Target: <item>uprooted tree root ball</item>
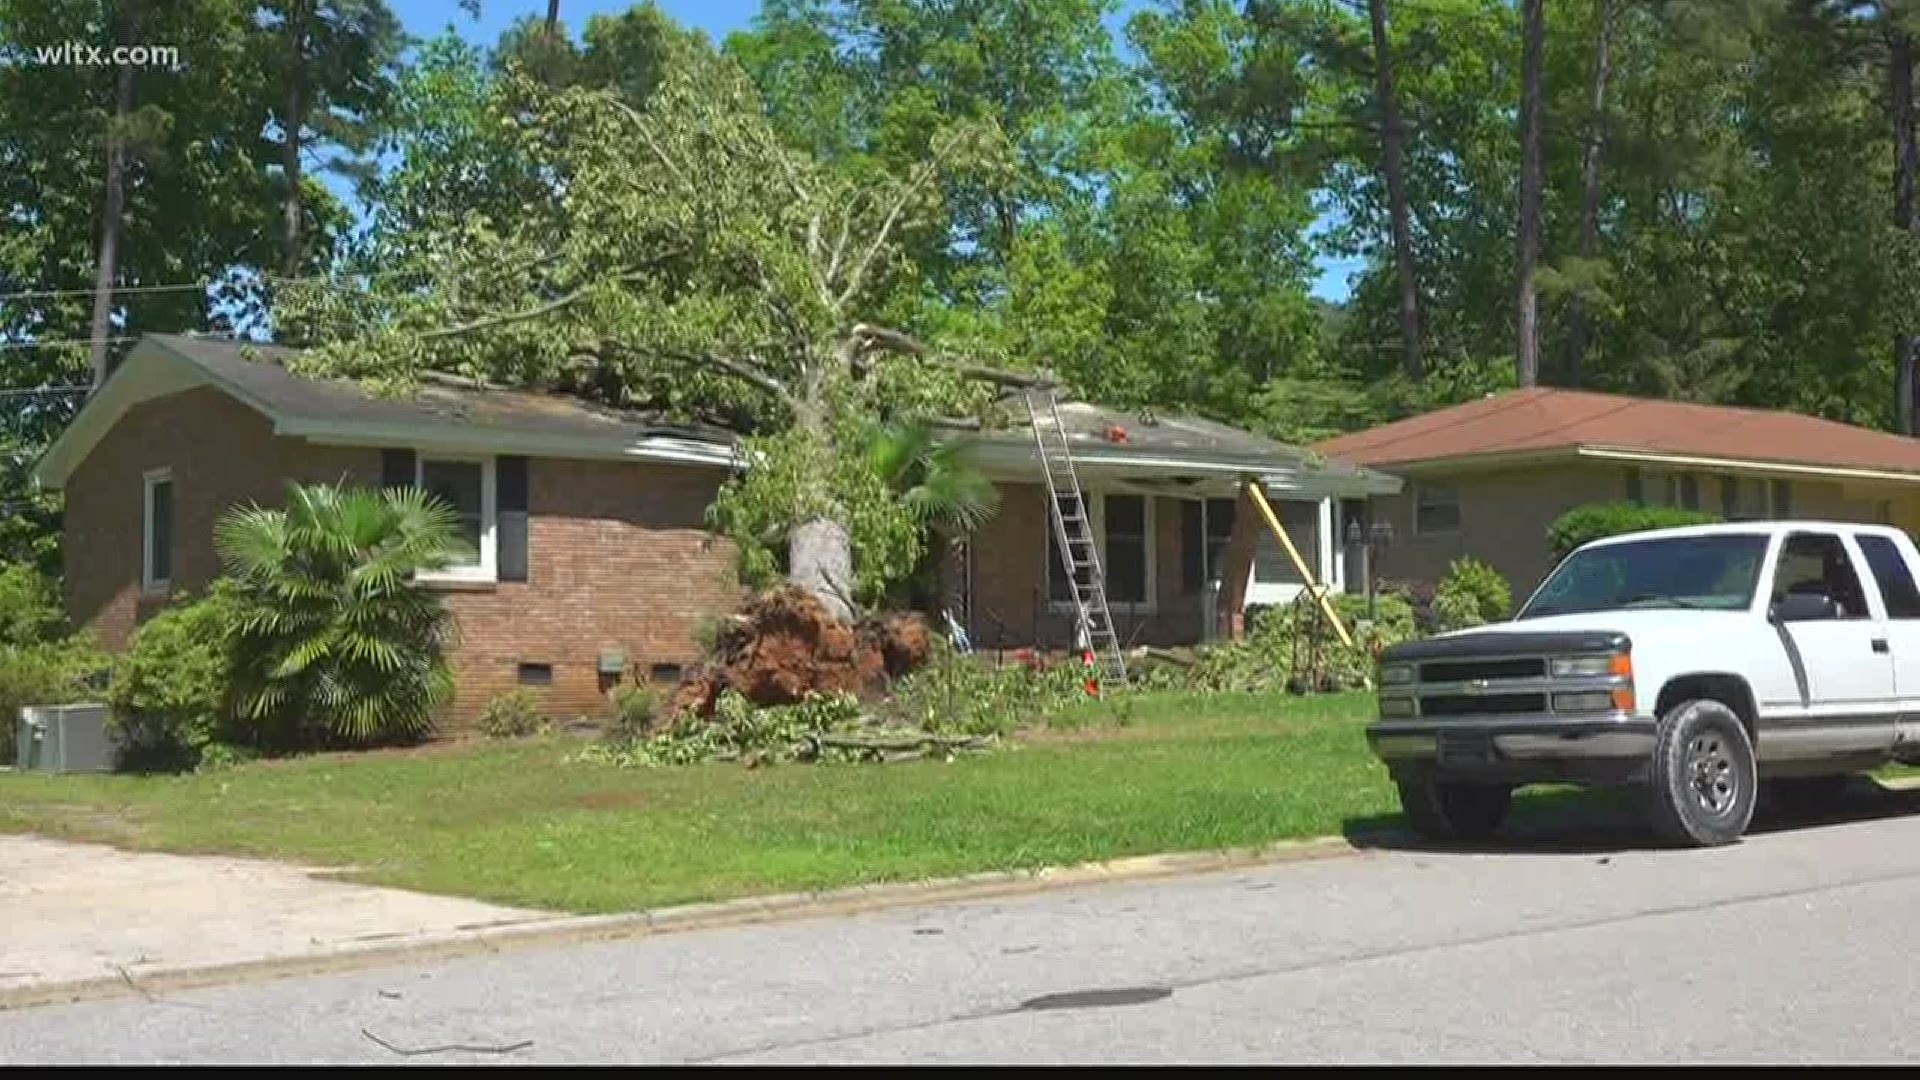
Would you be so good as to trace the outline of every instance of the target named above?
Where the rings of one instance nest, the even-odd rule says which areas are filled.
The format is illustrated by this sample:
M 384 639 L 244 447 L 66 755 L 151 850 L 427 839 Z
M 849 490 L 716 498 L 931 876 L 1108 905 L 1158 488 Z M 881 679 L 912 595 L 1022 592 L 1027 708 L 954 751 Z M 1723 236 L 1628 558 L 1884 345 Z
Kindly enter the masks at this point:
M 662 723 L 688 714 L 710 717 L 721 692 L 731 689 L 756 706 L 794 705 L 813 695 L 844 693 L 867 695 L 882 692 L 888 683 L 925 664 L 933 652 L 933 637 L 922 616 L 895 612 L 849 624 L 835 619 L 818 600 L 798 588 L 782 587 L 755 597 L 722 625 L 710 659 L 688 671 L 661 716 Z

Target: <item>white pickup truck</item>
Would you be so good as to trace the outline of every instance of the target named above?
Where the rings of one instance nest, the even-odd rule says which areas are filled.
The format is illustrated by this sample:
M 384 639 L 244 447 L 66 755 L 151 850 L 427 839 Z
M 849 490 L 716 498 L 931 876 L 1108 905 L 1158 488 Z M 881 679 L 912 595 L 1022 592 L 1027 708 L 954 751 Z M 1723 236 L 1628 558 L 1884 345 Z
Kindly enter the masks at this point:
M 1686 845 L 1735 842 L 1748 826 L 1762 779 L 1778 797 L 1811 800 L 1837 792 L 1848 775 L 1894 760 L 1920 760 L 1920 557 L 1906 533 L 1883 526 L 1795 521 L 1742 523 L 1644 532 L 1588 543 L 1563 560 L 1511 621 L 1399 645 L 1384 652 L 1379 671 L 1379 720 L 1368 728 L 1369 744 L 1390 769 L 1411 826 L 1430 839 L 1475 839 L 1499 828 L 1517 785 L 1539 782 L 1632 785 L 1644 790 L 1650 821 L 1664 837 Z

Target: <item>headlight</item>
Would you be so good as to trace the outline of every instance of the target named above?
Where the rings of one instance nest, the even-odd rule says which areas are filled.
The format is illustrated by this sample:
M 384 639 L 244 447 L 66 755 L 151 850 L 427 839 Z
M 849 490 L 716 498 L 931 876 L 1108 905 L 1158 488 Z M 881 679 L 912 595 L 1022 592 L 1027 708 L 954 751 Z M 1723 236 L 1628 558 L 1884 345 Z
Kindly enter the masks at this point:
M 1414 699 L 1405 697 L 1382 697 L 1379 702 L 1379 713 L 1382 718 L 1411 718 L 1416 715 Z
M 1394 663 L 1382 665 L 1379 672 L 1380 685 L 1407 685 L 1415 681 L 1416 675 L 1414 664 Z
M 1550 659 L 1550 674 L 1557 678 L 1605 676 L 1612 670 L 1613 659 L 1611 655 L 1560 657 Z

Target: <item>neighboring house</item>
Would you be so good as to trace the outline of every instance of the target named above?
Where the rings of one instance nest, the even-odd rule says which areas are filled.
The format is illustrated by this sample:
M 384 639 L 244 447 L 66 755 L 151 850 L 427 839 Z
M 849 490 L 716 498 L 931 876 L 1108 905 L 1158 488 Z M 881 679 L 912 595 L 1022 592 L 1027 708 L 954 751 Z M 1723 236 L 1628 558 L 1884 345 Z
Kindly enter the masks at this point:
M 200 590 L 219 573 L 211 536 L 216 519 L 235 504 L 281 505 L 289 481 L 424 486 L 457 508 L 476 558 L 427 581 L 445 592 L 460 633 L 452 658 L 459 688 L 446 718 L 452 727 L 471 722 L 493 696 L 517 686 L 532 687 L 556 715 L 604 712 L 606 690 L 622 679 L 670 681 L 699 657 L 698 624 L 735 609 L 741 597 L 732 545 L 707 533 L 704 513 L 735 463 L 733 436 L 556 395 L 483 387 L 464 380 L 433 378 L 408 397 L 379 397 L 350 381 L 312 378 L 286 371 L 287 350 L 173 335 L 148 335 L 138 343 L 37 466 L 40 483 L 66 492 L 65 585 L 69 615 L 112 648 L 122 647 L 136 625 L 176 594 Z M 1253 514 L 1235 508 L 1242 480 L 1263 482 L 1316 574 L 1338 586 L 1346 574 L 1329 539 L 1341 500 L 1355 513 L 1367 496 L 1398 490 L 1398 480 L 1204 421 L 1142 418 L 1070 403 L 1063 407 L 1103 551 L 1117 627 L 1123 639 L 1172 645 L 1208 637 L 1202 583 L 1223 578 L 1219 627 L 1245 603 L 1283 600 L 1300 586 L 1270 538 L 1256 544 Z M 950 591 L 982 647 L 1069 644 L 1070 625 L 1030 431 L 979 435 L 981 465 L 1002 487 L 1003 510 L 964 546 Z
M 1444 575 L 1451 560 L 1466 554 L 1488 561 L 1510 580 L 1517 602 L 1525 598 L 1552 567 L 1546 529 L 1563 512 L 1581 504 L 1619 501 L 1705 510 L 1729 519 L 1779 517 L 1884 523 L 1920 531 L 1920 440 L 1786 412 L 1692 404 L 1551 388 L 1533 388 L 1508 392 L 1321 442 L 1315 449 L 1405 478 L 1405 491 L 1373 502 L 1374 517 L 1391 525 L 1391 542 L 1377 555 L 1379 576 L 1433 582 Z

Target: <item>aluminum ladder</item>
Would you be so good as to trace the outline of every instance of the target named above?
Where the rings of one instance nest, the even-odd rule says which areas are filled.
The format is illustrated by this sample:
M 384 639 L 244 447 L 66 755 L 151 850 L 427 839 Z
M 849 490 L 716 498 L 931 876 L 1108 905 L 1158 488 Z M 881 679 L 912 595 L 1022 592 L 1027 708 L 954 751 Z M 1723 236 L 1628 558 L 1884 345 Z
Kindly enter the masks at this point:
M 1127 679 L 1125 663 L 1112 620 L 1105 587 L 1105 579 L 1084 494 L 1078 479 L 1067 434 L 1061 421 L 1056 393 L 1051 386 L 1032 386 L 1023 392 L 1045 483 L 1052 526 L 1075 610 L 1075 650 L 1094 653 L 1104 679 L 1123 686 Z

